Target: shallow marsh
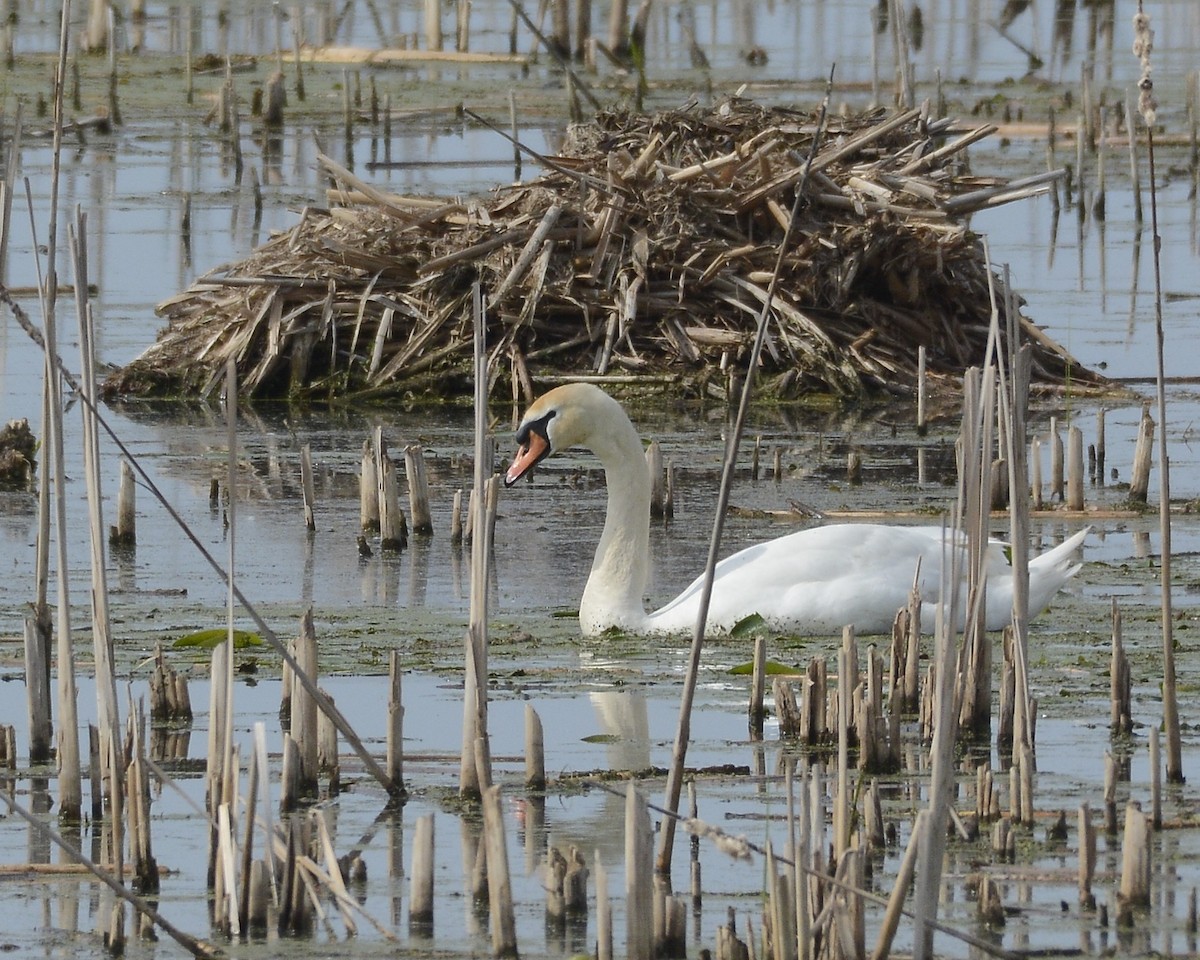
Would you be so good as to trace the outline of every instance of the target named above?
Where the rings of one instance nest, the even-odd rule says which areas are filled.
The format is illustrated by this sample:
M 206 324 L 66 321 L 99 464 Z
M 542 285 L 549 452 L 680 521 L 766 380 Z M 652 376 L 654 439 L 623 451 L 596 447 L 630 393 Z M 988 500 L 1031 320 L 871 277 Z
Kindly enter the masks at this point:
M 461 641 L 467 606 L 467 567 L 446 537 L 451 491 L 469 482 L 469 413 L 452 409 L 303 410 L 267 407 L 246 414 L 240 435 L 238 582 L 283 636 L 312 604 L 329 691 L 373 750 L 381 752 L 387 652 L 400 648 L 405 669 L 408 806 L 397 817 L 381 817 L 383 793 L 350 767 L 347 791 L 325 804 L 339 852 L 361 844 L 368 869 L 363 905 L 415 951 L 462 956 L 487 950 L 460 868 L 466 822 L 451 801 L 460 742 Z M 619 887 L 621 803 L 578 776 L 665 766 L 673 736 L 684 643 L 579 642 L 571 617 L 602 519 L 603 482 L 588 455 L 548 463 L 533 487 L 508 490 L 501 503 L 492 589 L 492 748 L 508 790 L 519 941 L 524 954 L 560 956 L 591 949 L 595 926 L 565 943 L 544 931 L 538 853 L 545 839 L 599 850 Z M 1099 807 L 1106 748 L 1130 758 L 1120 796 L 1147 797 L 1146 729 L 1160 720 L 1156 517 L 1096 517 L 1081 574 L 1034 627 L 1033 683 L 1038 701 L 1038 828 L 1023 835 L 1017 865 L 990 864 L 1013 911 L 1004 930 L 987 933 L 1009 950 L 1134 954 L 1194 952 L 1184 924 L 1188 892 L 1200 882 L 1197 794 L 1190 784 L 1168 791 L 1169 830 L 1155 837 L 1156 902 L 1131 931 L 1106 930 L 1076 908 L 1074 831 L 1065 845 L 1045 843 L 1045 820 L 1086 800 Z M 143 56 L 122 58 L 126 126 L 81 142 L 65 163 L 64 205 L 90 209 L 102 361 L 122 364 L 154 338 L 153 306 L 217 263 L 237 258 L 321 195 L 314 171 L 315 134 L 338 155 L 343 67 L 309 67 L 310 99 L 297 103 L 272 160 L 246 136 L 264 184 L 262 223 L 203 119 L 207 105 L 182 106 L 180 10 L 155 11 Z M 1056 220 L 1046 198 L 978 217 L 997 263 L 1010 263 L 1030 313 L 1085 364 L 1140 381 L 1154 374 L 1148 234 L 1136 243 L 1123 153 L 1111 153 L 1105 221 L 1068 209 Z M 909 408 L 863 411 L 756 410 L 748 433 L 783 448 L 784 478 L 738 476 L 726 548 L 772 535 L 791 521 L 764 518 L 799 502 L 825 512 L 881 510 L 929 519 L 952 498 L 953 417 L 918 439 Z M 697 33 L 715 65 L 708 76 L 685 66 L 672 6 L 653 19 L 655 101 L 731 92 L 749 78 L 750 94 L 809 102 L 834 57 L 848 97 L 866 98 L 870 83 L 868 3 L 700 6 Z M 554 143 L 562 127 L 560 78 L 542 62 L 531 70 L 416 67 L 376 74 L 397 107 L 439 108 L 393 127 L 392 156 L 410 164 L 370 174 L 397 192 L 459 193 L 511 177 L 511 148 L 442 109 L 467 100 L 506 116 L 510 86 L 530 118 L 521 136 L 539 150 Z M 780 834 L 782 764 L 795 757 L 769 724 L 764 744 L 751 744 L 744 726 L 748 679 L 729 670 L 750 658 L 744 642 L 718 638 L 707 651 L 688 765 L 731 770 L 699 777 L 700 815 L 760 842 Z M 141 696 L 154 643 L 222 623 L 223 589 L 143 492 L 137 552 L 109 558 L 120 673 Z M 726 410 L 659 402 L 633 406 L 642 433 L 660 439 L 680 476 L 676 519 L 654 531 L 654 600 L 673 595 L 703 564 Z M 105 413 L 205 543 L 222 554 L 226 528 L 207 491 L 225 456 L 220 409 L 129 405 Z M 398 442 L 420 440 L 429 457 L 436 534 L 398 557 L 358 557 L 356 472 L 362 440 L 376 423 Z M 1172 386 L 1168 432 L 1177 513 L 1175 583 L 1186 773 L 1197 780 L 1199 522 L 1182 508 L 1200 497 L 1194 427 L 1200 407 L 1193 382 Z M 1029 113 L 1076 83 L 1078 55 L 1045 69 L 1042 81 L 1008 84 L 1028 66 L 1008 43 L 981 29 L 973 47 L 967 6 L 951 2 L 935 19 L 918 74 L 928 89 L 936 64 L 970 63 L 950 97 L 964 114 L 998 90 Z M 89 881 L 9 878 L 0 916 L 5 941 L 24 953 L 95 956 L 103 895 Z M 1195 377 L 1190 341 L 1196 303 L 1196 208 L 1182 151 L 1162 164 L 1161 199 L 1169 375 Z M 23 726 L 20 623 L 33 589 L 34 498 L 0 493 L 0 653 L 8 689 L 2 721 Z M 155 853 L 166 869 L 160 907 L 196 935 L 209 932 L 202 837 L 191 809 L 169 788 L 154 798 Z M 404 866 L 416 816 L 437 813 L 438 908 L 434 944 L 407 935 Z M 726 905 L 758 912 L 762 864 L 735 864 L 702 845 L 705 907 L 689 936 L 689 950 L 711 945 Z M 1160 34 L 1163 123 L 1182 130 L 1182 80 L 1198 35 L 1193 3 L 1151 4 Z M 1110 745 L 1107 733 L 1108 608 L 1119 597 L 1134 675 L 1135 737 Z M 7 319 L 0 327 L 0 416 L 38 418 L 39 358 Z M 28 4 L 4 93 L 32 99 L 45 85 L 57 30 L 45 4 Z M 239 653 L 239 739 L 259 720 L 278 742 L 279 663 L 262 649 Z M 524 703 L 535 704 L 547 728 L 547 769 L 564 780 L 547 801 L 544 825 L 519 796 Z M 73 451 L 68 466 L 74 611 L 83 657 L 88 644 L 81 463 Z M 963 881 L 991 856 L 985 842 L 952 845 L 942 918 L 968 930 L 976 923 Z M 1045 169 L 1045 141 L 1011 138 L 972 151 L 973 167 L 1013 176 Z M 254 3 L 230 35 L 233 52 L 265 54 L 246 89 L 273 69 L 270 5 Z M 915 747 L 910 771 L 886 782 L 886 816 L 905 830 L 928 782 Z M 1108 465 L 1127 479 L 1140 403 L 1108 403 Z M 288 952 L 372 956 L 396 950 L 367 927 L 346 947 L 337 924 Z M 300 511 L 299 446 L 308 441 L 318 464 L 318 532 L 307 535 Z M 22 157 L 39 225 L 46 221 L 48 146 L 29 140 Z M 44 841 L 10 818 L 0 825 L 9 862 L 56 859 Z M 1068 417 L 1094 439 L 1096 406 L 1065 398 L 1038 404 L 1036 427 Z M 34 283 L 33 237 L 17 215 L 7 268 L 14 287 Z M 771 658 L 799 664 L 833 644 L 829 640 L 774 640 Z M 508 15 L 479 3 L 484 19 L 478 48 L 500 46 Z M 1134 70 L 1120 21 L 1110 90 L 1121 91 Z M 195 673 L 194 704 L 207 704 L 205 653 L 171 653 Z M 1035 522 L 1036 537 L 1049 543 L 1084 521 L 1048 516 Z M 375 43 L 368 15 L 357 10 L 338 42 Z M 1099 891 L 1111 889 L 1120 856 L 1102 840 Z M 853 445 L 865 458 L 863 486 L 844 481 L 845 452 Z M 176 956 L 174 944 L 131 939 L 130 956 Z M 887 891 L 896 868 L 897 847 L 876 864 L 873 889 Z M 511 409 L 493 408 L 500 456 L 508 455 Z M 756 43 L 769 49 L 768 67 L 750 72 L 738 52 Z M 1091 502 L 1118 508 L 1123 493 L 1112 484 L 1088 490 Z M 83 61 L 87 91 L 102 90 L 103 57 Z M 397 5 L 397 34 L 420 30 L 417 8 Z M 227 946 L 237 956 L 277 955 L 274 941 Z M 596 85 L 614 97 L 628 92 L 630 79 L 605 72 Z M 202 757 L 207 719 L 202 706 L 186 756 Z M 39 785 L 24 776 L 13 784 L 18 798 L 38 806 Z M 372 133 L 360 132 L 348 150 L 361 162 L 372 156 Z M 183 198 L 192 196 L 191 244 L 180 238 Z M 204 16 L 198 46 L 214 51 L 220 39 Z M 203 801 L 200 778 L 181 778 L 184 793 Z M 968 948 L 939 937 L 939 954 L 966 955 Z M 71 410 L 67 450 L 78 451 L 77 418 Z M 115 454 L 106 447 L 106 478 L 116 478 Z M 94 692 L 85 684 L 79 703 L 93 711 Z M 662 782 L 650 777 L 644 789 L 658 801 Z M 197 80 L 202 102 L 219 81 Z M 494 166 L 436 163 L 494 158 Z M 1036 36 L 1049 36 L 1042 3 Z M 687 887 L 678 855 L 675 888 Z

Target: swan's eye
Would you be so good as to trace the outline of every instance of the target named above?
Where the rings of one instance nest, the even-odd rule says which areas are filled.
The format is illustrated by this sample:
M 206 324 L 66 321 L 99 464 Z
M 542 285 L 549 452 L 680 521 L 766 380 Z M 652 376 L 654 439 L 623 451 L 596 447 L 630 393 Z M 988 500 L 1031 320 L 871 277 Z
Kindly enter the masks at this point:
M 548 437 L 548 425 L 557 412 L 551 409 L 546 415 L 521 426 L 517 433 L 518 451 L 505 476 L 505 485 L 510 486 L 523 476 L 529 473 L 538 463 L 552 452 L 550 441 Z
M 549 445 L 548 428 L 550 420 L 556 415 L 557 410 L 551 410 L 542 417 L 521 425 L 516 435 L 517 444 L 521 447 L 528 446 L 531 434 L 535 434 Z

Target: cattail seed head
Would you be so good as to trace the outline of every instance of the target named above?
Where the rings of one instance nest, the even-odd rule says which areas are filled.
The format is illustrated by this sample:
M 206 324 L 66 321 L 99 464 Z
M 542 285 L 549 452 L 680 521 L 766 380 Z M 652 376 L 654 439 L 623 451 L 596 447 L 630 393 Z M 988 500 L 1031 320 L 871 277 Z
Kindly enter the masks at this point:
M 1150 18 L 1144 11 L 1139 0 L 1138 9 L 1133 18 L 1134 39 L 1132 51 L 1139 59 L 1141 66 L 1141 75 L 1138 83 L 1139 93 L 1138 108 L 1145 124 L 1150 128 L 1154 125 L 1156 118 L 1157 102 L 1154 96 L 1150 57 L 1152 52 L 1154 35 L 1150 25 Z
M 1152 52 L 1154 35 L 1150 25 L 1149 15 L 1140 10 L 1133 17 L 1133 27 L 1134 31 L 1133 52 L 1144 64 L 1148 61 Z

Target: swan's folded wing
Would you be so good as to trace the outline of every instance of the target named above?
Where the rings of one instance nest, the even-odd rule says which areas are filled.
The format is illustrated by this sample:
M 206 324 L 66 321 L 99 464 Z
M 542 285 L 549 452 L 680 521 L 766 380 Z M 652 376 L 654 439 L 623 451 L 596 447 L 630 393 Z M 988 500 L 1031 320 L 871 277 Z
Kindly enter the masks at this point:
M 839 524 L 803 530 L 739 552 L 717 564 L 708 622 L 710 629 L 727 630 L 751 614 L 758 613 L 775 629 L 804 634 L 832 634 L 851 622 L 862 633 L 887 632 L 897 610 L 904 605 L 919 561 L 925 581 L 935 584 L 940 567 L 941 535 L 939 528 L 897 527 L 875 524 Z M 686 630 L 695 623 L 703 578 L 697 578 L 678 598 L 650 616 L 650 628 L 664 632 Z

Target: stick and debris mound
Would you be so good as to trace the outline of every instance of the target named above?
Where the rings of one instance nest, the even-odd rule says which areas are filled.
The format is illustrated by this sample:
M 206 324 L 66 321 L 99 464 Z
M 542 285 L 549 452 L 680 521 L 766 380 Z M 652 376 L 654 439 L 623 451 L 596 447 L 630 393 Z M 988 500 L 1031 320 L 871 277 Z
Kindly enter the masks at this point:
M 340 401 L 398 396 L 470 396 L 473 287 L 478 280 L 486 296 L 491 380 L 510 380 L 515 393 L 580 375 L 723 397 L 748 350 L 793 209 L 799 212 L 781 267 L 760 373 L 762 392 L 786 399 L 813 392 L 848 399 L 915 392 L 919 346 L 925 346 L 931 390 L 957 391 L 963 369 L 983 362 L 994 301 L 1002 337 L 1011 326 L 1032 349 L 1034 388 L 1104 389 L 1105 379 L 1085 369 L 1019 312 L 1018 300 L 987 265 L 982 240 L 967 227 L 970 213 L 1050 189 L 1055 173 L 1010 182 L 971 174 L 964 149 L 996 128 L 963 129 L 915 110 L 891 115 L 878 111 L 830 120 L 807 177 L 803 173 L 817 131 L 816 115 L 734 99 L 709 109 L 692 106 L 651 116 L 609 111 L 572 129 L 559 156 L 539 158 L 544 175 L 467 201 L 403 197 L 379 191 L 325 157 L 321 162 L 334 181 L 327 209 L 307 208 L 294 228 L 158 306 L 168 325 L 154 345 L 107 381 L 106 394 L 209 396 L 218 388 L 228 356 L 236 358 L 241 393 L 250 397 Z

